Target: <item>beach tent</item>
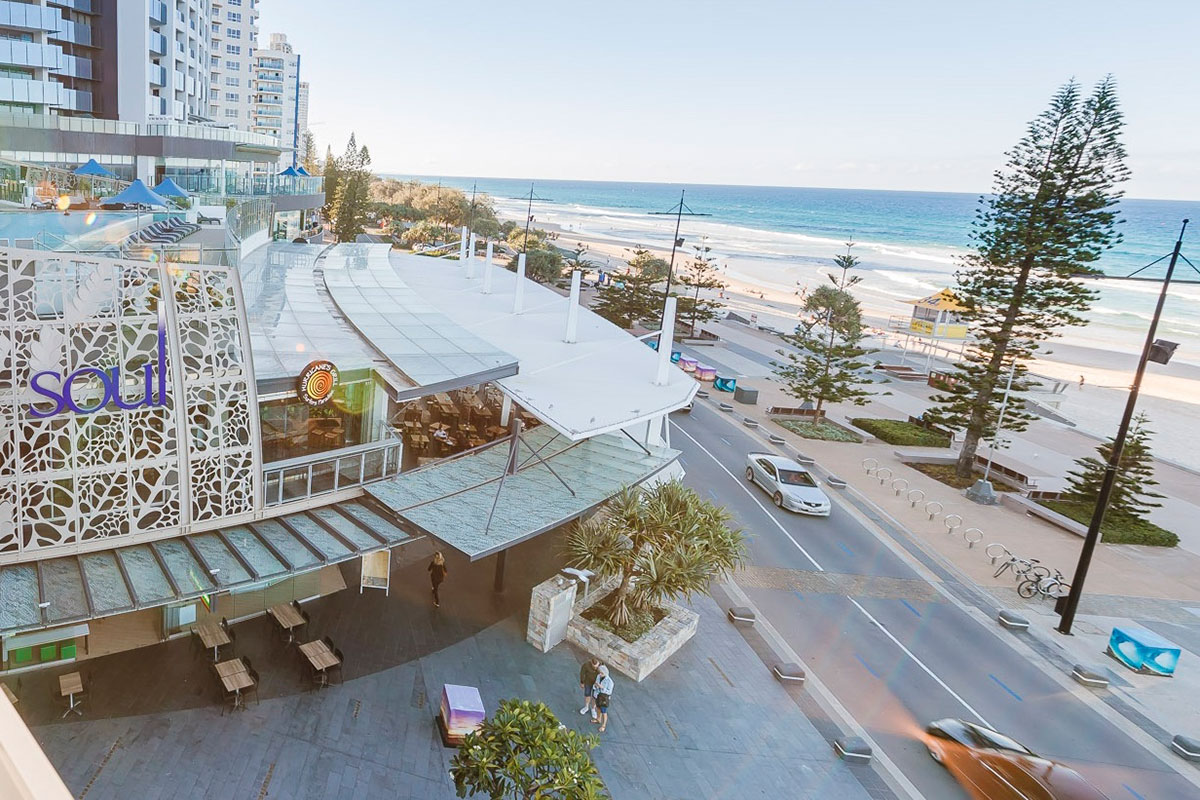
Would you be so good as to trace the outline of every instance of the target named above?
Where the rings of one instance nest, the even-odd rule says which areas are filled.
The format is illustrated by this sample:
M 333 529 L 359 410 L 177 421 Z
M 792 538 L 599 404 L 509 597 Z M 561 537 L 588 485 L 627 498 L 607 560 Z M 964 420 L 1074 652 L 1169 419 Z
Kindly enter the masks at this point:
M 167 177 L 152 189 L 154 192 L 164 197 L 174 197 L 184 199 L 188 199 L 188 193 L 176 184 L 171 178 Z
M 105 199 L 104 204 L 108 205 L 115 204 L 160 206 L 165 207 L 169 205 L 167 200 L 147 187 L 142 180 L 136 178 L 130 186 L 116 195 Z
M 107 169 L 101 165 L 93 158 L 74 170 L 74 174 L 84 176 L 116 178 L 116 174 Z

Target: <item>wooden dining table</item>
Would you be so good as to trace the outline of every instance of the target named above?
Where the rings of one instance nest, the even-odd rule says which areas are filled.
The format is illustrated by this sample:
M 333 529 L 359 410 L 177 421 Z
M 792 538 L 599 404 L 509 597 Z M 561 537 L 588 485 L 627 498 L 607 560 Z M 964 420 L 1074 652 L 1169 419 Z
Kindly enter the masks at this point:
M 62 716 L 64 718 L 69 714 L 73 712 L 82 717 L 82 713 L 79 709 L 80 703 L 76 701 L 75 695 L 83 692 L 82 678 L 80 672 L 73 672 L 59 676 L 60 695 L 69 699 L 69 706 Z
M 323 640 L 314 640 L 301 645 L 299 649 L 305 656 L 313 667 L 321 675 L 321 686 L 328 686 L 328 669 L 338 665 L 340 661 L 328 644 Z
M 203 646 L 207 649 L 212 649 L 214 663 L 217 659 L 219 647 L 230 644 L 231 640 L 225 628 L 218 622 L 198 623 L 194 628 L 195 633 L 199 636 Z
M 288 634 L 288 644 L 294 642 L 294 629 L 306 623 L 300 611 L 290 603 L 282 603 L 269 608 L 268 612 Z
M 244 699 L 241 692 L 245 689 L 252 688 L 255 684 L 247 666 L 241 657 L 214 664 L 214 668 L 226 691 L 234 693 L 234 708 L 245 708 Z

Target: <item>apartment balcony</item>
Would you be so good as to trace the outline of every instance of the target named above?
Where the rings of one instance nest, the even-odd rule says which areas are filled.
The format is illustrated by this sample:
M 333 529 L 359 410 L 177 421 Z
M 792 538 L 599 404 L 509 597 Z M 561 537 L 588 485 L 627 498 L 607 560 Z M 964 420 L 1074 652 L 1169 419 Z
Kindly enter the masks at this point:
M 13 2 L 13 0 L 0 0 L 0 27 L 12 28 L 23 31 L 31 31 L 46 32 L 58 30 L 63 24 L 61 13 L 58 9 L 22 2 Z
M 92 92 L 83 90 L 63 89 L 63 101 L 60 108 L 78 112 L 89 113 L 93 111 L 93 97 Z
M 23 67 L 45 68 L 56 69 L 62 65 L 63 57 L 61 46 L 57 45 L 43 44 L 0 38 L 0 65 L 9 65 Z
M 0 77 L 0 102 L 8 102 L 26 104 L 60 106 L 66 102 L 65 89 L 60 83 L 53 81 L 45 81 Z
M 53 5 L 69 8 L 83 13 L 92 14 L 97 13 L 95 9 L 93 0 L 50 0 Z
M 93 78 L 93 63 L 91 59 L 77 56 L 63 55 L 59 66 L 53 69 L 56 75 L 61 75 L 90 80 Z
M 172 115 L 175 119 L 180 120 L 186 119 L 186 109 L 184 101 L 173 101 L 172 106 Z
M 149 41 L 149 48 L 150 52 L 156 55 L 162 56 L 167 53 L 167 41 L 165 36 L 159 32 L 151 31 Z
M 160 96 L 149 95 L 147 99 L 147 113 L 150 115 L 165 116 L 167 112 L 166 108 L 166 99 Z
M 78 22 L 70 22 L 63 20 L 57 30 L 50 32 L 49 36 L 51 40 L 65 42 L 85 46 L 92 46 L 92 31 L 89 25 Z
M 166 86 L 166 70 L 163 66 L 152 63 L 148 65 L 149 81 L 151 85 L 162 87 Z
M 165 3 L 158 0 L 151 0 L 149 10 L 149 19 L 151 23 L 161 26 L 166 24 L 167 20 L 167 8 Z

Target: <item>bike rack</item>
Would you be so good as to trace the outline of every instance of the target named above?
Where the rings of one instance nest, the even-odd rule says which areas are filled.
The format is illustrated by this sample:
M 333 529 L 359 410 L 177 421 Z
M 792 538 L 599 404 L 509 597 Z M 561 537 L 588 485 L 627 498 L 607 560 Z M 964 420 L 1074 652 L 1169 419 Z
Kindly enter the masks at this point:
M 984 533 L 978 528 L 973 527 L 965 530 L 963 533 L 964 538 L 967 542 L 969 548 L 973 548 L 975 543 L 981 541 L 984 537 Z
M 867 475 L 869 475 L 878 468 L 878 463 L 877 459 L 871 458 L 867 458 L 862 460 L 862 465 Z
M 925 514 L 926 512 L 930 521 L 931 521 L 944 510 L 944 505 L 937 501 L 932 501 L 925 504 L 924 508 Z
M 891 486 L 896 496 L 898 496 L 909 487 L 909 480 L 902 478 L 898 478 L 892 481 Z
M 995 542 L 988 544 L 985 549 L 985 553 L 989 558 L 992 565 L 995 565 L 996 561 L 1003 556 L 1011 557 L 1012 554 L 1005 545 Z M 993 548 L 999 548 L 999 552 L 995 552 Z
M 924 499 L 925 495 L 924 491 L 919 489 L 912 489 L 907 493 L 907 498 L 910 502 L 910 507 L 915 508 L 916 504 L 920 502 Z
M 953 534 L 957 528 L 961 527 L 963 523 L 963 519 L 960 515 L 954 514 L 949 514 L 944 517 L 944 524 L 946 525 L 948 534 Z
M 875 475 L 879 480 L 881 486 L 888 480 L 892 478 L 894 472 L 889 468 L 883 467 L 877 469 Z

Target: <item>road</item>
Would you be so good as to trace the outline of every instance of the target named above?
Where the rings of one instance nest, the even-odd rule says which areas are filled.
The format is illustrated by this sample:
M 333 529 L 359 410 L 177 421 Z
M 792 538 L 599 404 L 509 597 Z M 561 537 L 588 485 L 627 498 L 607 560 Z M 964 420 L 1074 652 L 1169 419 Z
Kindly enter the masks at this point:
M 807 518 L 774 508 L 766 494 L 745 480 L 745 453 L 774 449 L 699 400 L 692 414 L 672 414 L 671 446 L 681 451 L 687 483 L 729 510 L 748 535 L 750 564 L 736 580 L 762 613 L 927 799 L 964 799 L 967 795 L 929 756 L 917 735 L 928 721 L 948 716 L 979 721 L 1014 737 L 1038 753 L 1073 766 L 1115 800 L 1200 800 L 1200 790 L 1159 760 L 939 592 L 843 506 L 833 491 L 834 511 L 828 519 Z

